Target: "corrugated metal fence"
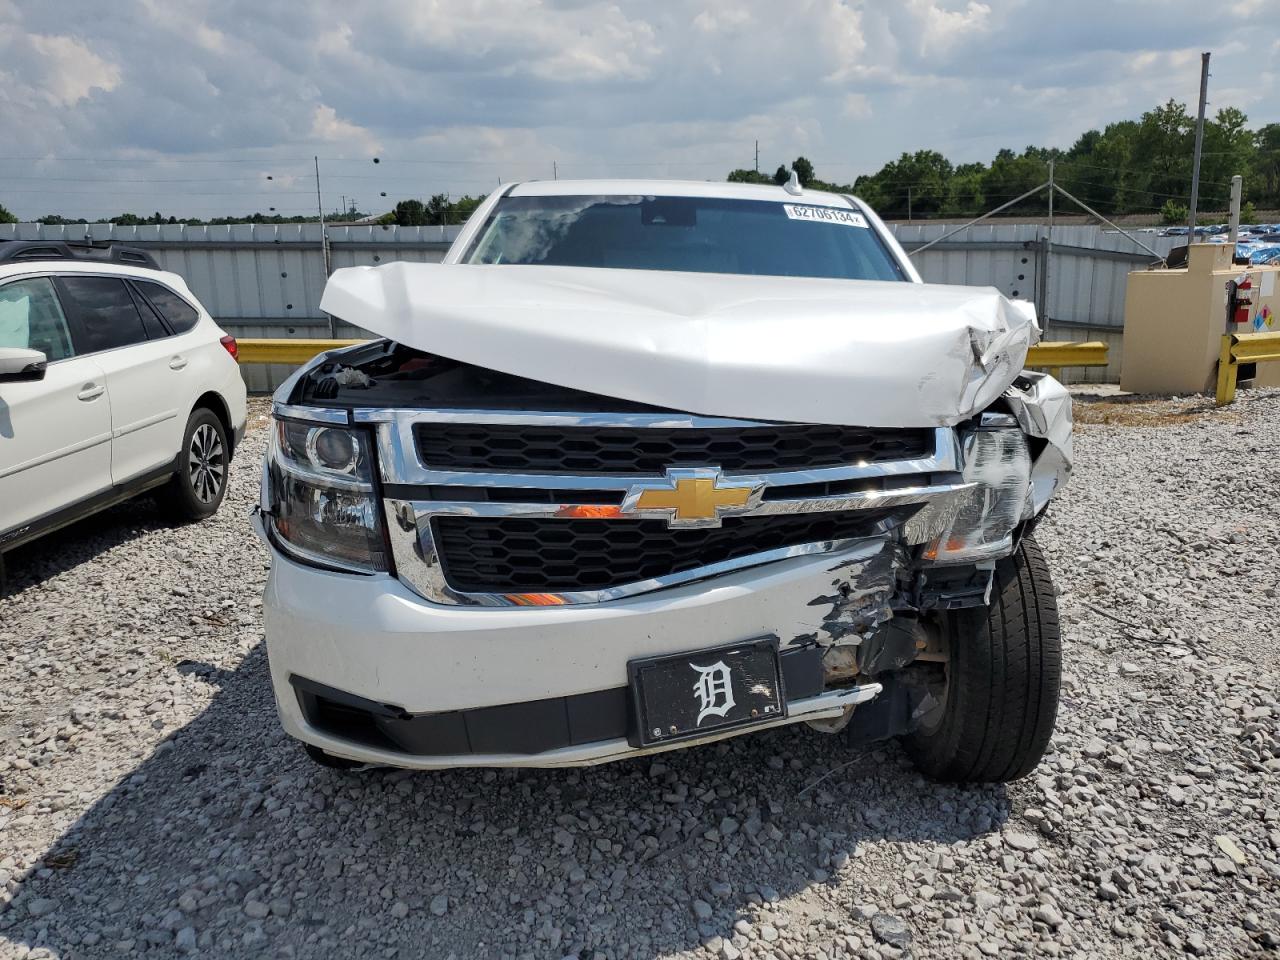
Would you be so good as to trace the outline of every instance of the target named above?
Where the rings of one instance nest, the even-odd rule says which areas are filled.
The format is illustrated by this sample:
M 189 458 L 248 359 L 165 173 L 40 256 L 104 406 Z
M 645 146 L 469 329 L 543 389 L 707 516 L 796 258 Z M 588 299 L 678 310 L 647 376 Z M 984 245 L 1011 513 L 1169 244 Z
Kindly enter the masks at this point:
M 175 225 L 148 226 L 0 224 L 0 239 L 115 240 L 148 248 L 165 268 L 180 274 L 217 320 L 236 337 L 330 337 L 329 318 L 318 308 L 326 274 L 319 224 L 199 226 Z M 1073 380 L 1118 380 L 1126 274 L 1154 259 L 1122 235 L 1087 226 L 1056 227 L 1053 233 L 1052 256 L 1047 258 L 1047 229 L 1041 224 L 996 224 L 973 226 L 913 258 L 926 281 L 995 287 L 1007 295 L 1036 301 L 1046 322 L 1046 340 L 1106 340 L 1111 348 L 1109 368 L 1068 371 Z M 394 260 L 440 261 L 459 227 L 329 226 L 327 230 L 333 268 Z M 909 251 L 953 228 L 942 223 L 893 224 L 898 239 Z M 270 365 L 244 368 L 249 388 L 264 391 L 287 375 L 287 367 Z M 1143 234 L 1144 241 L 1163 254 L 1178 243 L 1176 239 Z M 364 331 L 339 321 L 333 330 L 336 337 L 360 337 Z
M 912 257 L 923 278 L 929 282 L 994 286 L 1007 296 L 1031 300 L 1037 304 L 1047 340 L 1107 342 L 1109 349 L 1108 367 L 1063 371 L 1070 382 L 1119 382 L 1127 274 L 1156 260 L 1126 236 L 1094 226 L 1062 226 L 1053 228 L 1051 253 L 1046 225 L 986 223 L 974 226 Z M 954 227 L 942 224 L 895 224 L 893 230 L 908 252 L 944 234 Z M 1164 255 L 1182 240 L 1140 234 L 1144 243 Z

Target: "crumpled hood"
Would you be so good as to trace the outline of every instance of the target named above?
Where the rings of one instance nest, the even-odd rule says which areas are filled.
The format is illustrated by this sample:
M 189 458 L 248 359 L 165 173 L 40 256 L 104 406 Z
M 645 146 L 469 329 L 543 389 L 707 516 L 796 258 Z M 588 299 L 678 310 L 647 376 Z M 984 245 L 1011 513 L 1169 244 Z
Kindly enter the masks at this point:
M 987 407 L 1017 375 L 1040 332 L 1029 304 L 1007 300 L 996 289 L 924 284 L 562 267 L 397 263 L 339 269 L 329 279 L 320 307 L 343 320 L 416 349 L 517 376 L 630 401 L 704 415 L 859 426 L 908 427 L 953 425 Z

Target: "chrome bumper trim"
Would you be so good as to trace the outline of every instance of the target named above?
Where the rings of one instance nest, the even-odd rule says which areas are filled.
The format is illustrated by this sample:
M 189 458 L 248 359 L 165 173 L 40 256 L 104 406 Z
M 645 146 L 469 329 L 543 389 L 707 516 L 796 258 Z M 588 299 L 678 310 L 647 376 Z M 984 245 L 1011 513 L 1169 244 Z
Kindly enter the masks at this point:
M 392 554 L 398 577 L 427 600 L 441 604 L 487 606 L 556 606 L 608 602 L 795 557 L 847 552 L 851 560 L 878 552 L 891 534 L 910 544 L 927 542 L 947 527 L 976 485 L 965 483 L 908 489 L 887 494 L 869 493 L 812 501 L 779 501 L 763 503 L 745 516 L 831 511 L 872 510 L 920 503 L 921 509 L 898 527 L 886 519 L 869 528 L 867 537 L 815 542 L 784 547 L 619 586 L 602 589 L 552 593 L 474 593 L 455 590 L 447 583 L 430 521 L 436 516 L 469 516 L 563 518 L 562 510 L 579 509 L 581 505 L 533 505 L 421 502 L 386 499 L 384 503 Z

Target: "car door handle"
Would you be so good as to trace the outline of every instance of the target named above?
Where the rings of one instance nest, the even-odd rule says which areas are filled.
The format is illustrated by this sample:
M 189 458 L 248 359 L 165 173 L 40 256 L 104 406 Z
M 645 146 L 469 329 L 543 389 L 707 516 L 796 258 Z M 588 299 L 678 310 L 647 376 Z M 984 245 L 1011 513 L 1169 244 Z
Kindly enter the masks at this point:
M 105 389 L 104 385 L 99 385 L 91 382 L 85 384 L 77 394 L 78 398 L 82 401 L 91 401 L 102 395 Z
M 188 364 L 188 359 L 179 355 L 171 358 L 169 365 L 170 369 L 177 371 L 185 368 Z

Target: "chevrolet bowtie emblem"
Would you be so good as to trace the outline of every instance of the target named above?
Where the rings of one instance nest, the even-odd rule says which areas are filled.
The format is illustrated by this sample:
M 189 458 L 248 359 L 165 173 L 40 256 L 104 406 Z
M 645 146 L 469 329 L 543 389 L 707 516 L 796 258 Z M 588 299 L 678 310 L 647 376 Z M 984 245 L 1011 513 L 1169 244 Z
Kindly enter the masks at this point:
M 759 503 L 763 486 L 757 482 L 736 482 L 725 479 L 718 468 L 668 468 L 665 482 L 641 484 L 632 487 L 625 498 L 621 509 L 622 513 L 666 518 L 669 527 L 719 527 L 723 515 L 747 512 Z

